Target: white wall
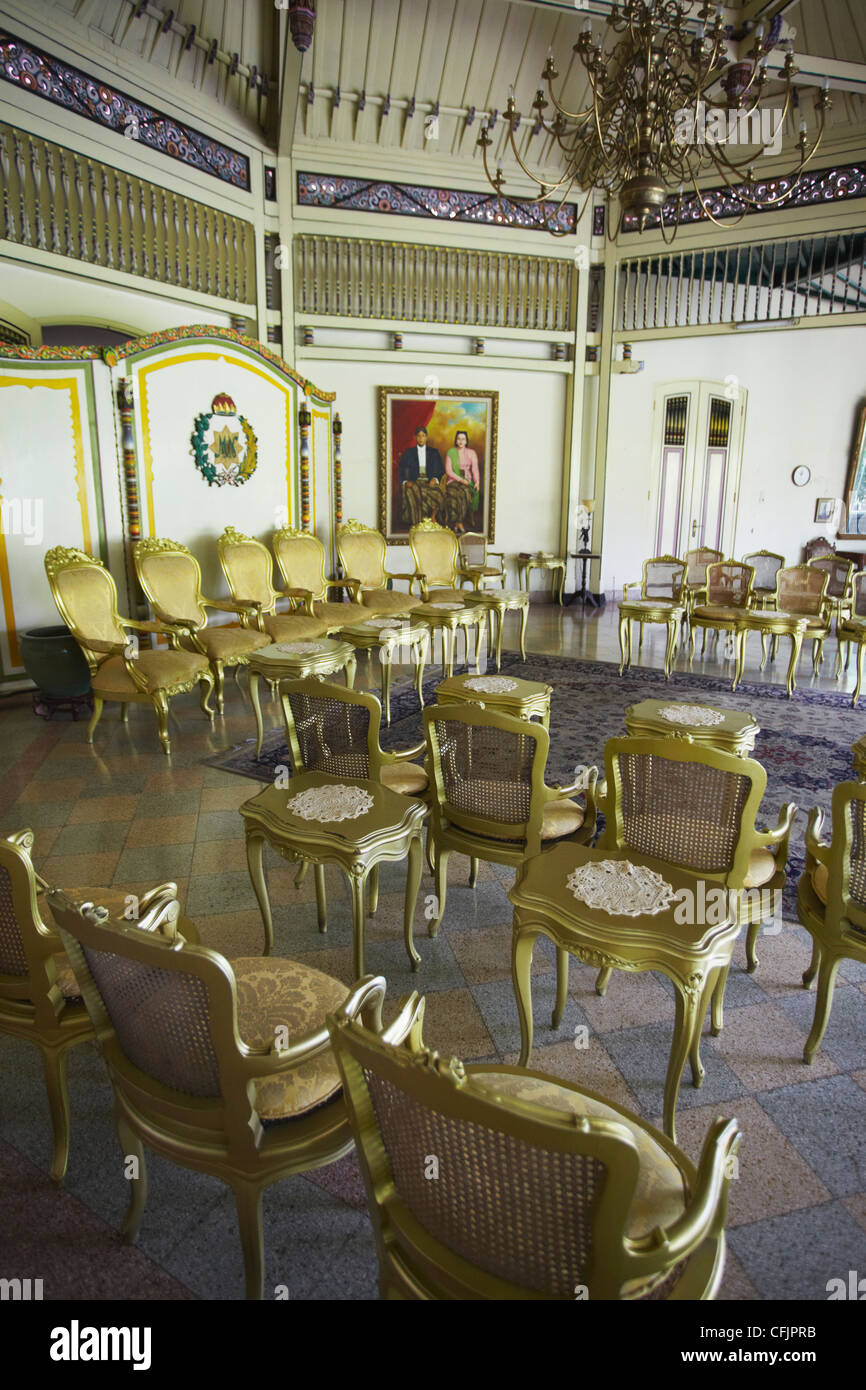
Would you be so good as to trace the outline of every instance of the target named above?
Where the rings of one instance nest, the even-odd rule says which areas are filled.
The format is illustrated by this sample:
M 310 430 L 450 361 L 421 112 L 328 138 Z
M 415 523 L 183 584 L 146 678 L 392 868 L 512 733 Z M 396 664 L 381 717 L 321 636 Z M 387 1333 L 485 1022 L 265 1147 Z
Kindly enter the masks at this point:
M 525 375 L 513 370 L 494 368 L 490 362 L 467 362 L 435 368 L 441 387 L 499 391 L 499 418 L 494 549 L 505 551 L 511 582 L 515 582 L 514 557 L 519 550 L 555 550 L 559 549 L 566 377 L 540 372 Z M 343 516 L 378 526 L 378 433 L 375 388 L 379 385 L 415 387 L 424 392 L 424 368 L 399 362 L 383 364 L 302 358 L 302 352 L 296 370 L 337 394 L 336 405 L 343 424 L 342 447 Z M 389 548 L 389 564 L 398 572 L 413 568 L 408 547 Z M 534 571 L 532 587 L 550 586 L 550 577 Z
M 735 555 L 762 548 L 780 551 L 790 563 L 799 562 L 803 545 L 813 536 L 831 534 L 813 521 L 817 497 L 844 497 L 857 407 L 866 397 L 866 326 L 730 334 L 635 342 L 633 355 L 647 364 L 641 374 L 613 376 L 608 447 L 602 585 L 609 592 L 640 576 L 641 561 L 652 554 L 655 519 L 648 496 L 659 464 L 651 455 L 653 398 L 656 386 L 687 378 L 720 381 L 734 375 L 748 393 Z M 791 480 L 792 471 L 802 463 L 811 468 L 811 483 L 798 489 Z

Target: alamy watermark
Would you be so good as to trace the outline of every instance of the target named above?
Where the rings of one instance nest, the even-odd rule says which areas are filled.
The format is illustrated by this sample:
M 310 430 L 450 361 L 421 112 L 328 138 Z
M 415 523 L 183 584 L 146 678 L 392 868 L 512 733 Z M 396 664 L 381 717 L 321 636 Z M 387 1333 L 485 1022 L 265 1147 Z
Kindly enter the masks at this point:
M 5 536 L 14 535 L 23 537 L 25 545 L 40 545 L 44 538 L 44 515 L 43 498 L 14 498 L 0 499 L 0 534 Z
M 695 107 L 682 108 L 675 113 L 674 142 L 684 146 L 697 144 L 762 146 L 765 154 L 781 153 L 784 113 L 782 109 L 762 107 L 751 110 L 730 110 L 719 107 L 709 107 L 704 101 L 698 101 Z

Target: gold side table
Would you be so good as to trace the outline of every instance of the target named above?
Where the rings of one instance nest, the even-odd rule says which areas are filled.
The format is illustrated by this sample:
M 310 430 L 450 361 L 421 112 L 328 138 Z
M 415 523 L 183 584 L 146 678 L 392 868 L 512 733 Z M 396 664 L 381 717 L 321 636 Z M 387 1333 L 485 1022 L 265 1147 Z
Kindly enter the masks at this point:
M 496 667 L 498 672 L 501 666 L 501 653 L 504 618 L 506 611 L 519 611 L 521 615 L 520 636 L 520 647 L 522 659 L 526 660 L 525 637 L 529 611 L 529 592 L 502 589 L 475 593 L 472 602 L 485 608 L 489 625 L 496 623 Z
M 353 647 L 346 641 L 324 638 L 275 643 L 251 653 L 248 663 L 250 694 L 255 716 L 257 733 L 256 757 L 260 757 L 263 738 L 263 725 L 259 694 L 259 680 L 263 677 L 273 686 L 283 679 L 300 679 L 312 676 L 323 678 L 344 669 L 347 687 L 353 687 L 357 663 Z
M 440 704 L 457 703 L 483 703 L 486 707 L 514 717 L 526 719 L 539 718 L 545 728 L 549 730 L 550 716 L 550 705 L 553 688 L 548 685 L 515 677 L 482 675 L 463 675 L 444 680 L 435 689 L 437 700 Z
M 667 629 L 667 638 L 664 671 L 668 680 L 677 646 L 679 629 L 686 612 L 682 605 L 671 602 L 666 603 L 656 600 L 636 600 L 623 600 L 619 604 L 619 635 L 621 654 L 620 675 L 631 665 L 632 648 L 631 623 L 637 621 L 641 626 L 641 644 L 644 623 L 665 625 Z
M 736 670 L 732 690 L 741 681 L 745 662 L 745 646 L 748 633 L 752 631 L 761 633 L 762 651 L 761 671 L 766 663 L 766 637 L 788 636 L 791 643 L 790 657 L 787 676 L 787 694 L 790 699 L 796 686 L 795 676 L 803 639 L 808 623 L 807 617 L 775 610 L 753 610 L 744 613 L 740 619 L 736 636 L 737 650 Z
M 566 575 L 566 561 L 564 557 L 542 552 L 535 554 L 520 552 L 516 558 L 519 587 L 528 593 L 532 569 L 537 568 L 552 572 L 552 598 L 558 598 L 558 604 L 562 606 Z
M 463 629 L 466 654 L 466 665 L 469 666 L 468 627 L 476 626 L 476 638 L 474 664 L 477 672 L 479 666 L 482 632 L 485 613 L 484 608 L 477 604 L 473 595 L 471 600 L 464 603 L 453 600 L 436 600 L 422 604 L 413 610 L 412 617 L 423 621 L 432 632 L 439 630 L 442 634 L 443 654 L 443 673 L 452 676 L 457 629 Z
M 632 736 L 647 736 L 687 734 L 696 742 L 744 757 L 753 751 L 760 727 L 751 714 L 736 710 L 729 710 L 691 703 L 648 699 L 626 708 L 625 714 L 626 732 Z
M 249 872 L 263 920 L 265 932 L 265 956 L 273 950 L 273 924 L 263 865 L 263 847 L 266 840 L 287 861 L 314 863 L 319 931 L 327 931 L 324 864 L 336 863 L 345 871 L 351 885 L 353 906 L 353 974 L 356 981 L 364 975 L 364 942 L 368 878 L 371 874 L 370 911 L 375 911 L 378 888 L 378 864 L 408 858 L 404 916 L 404 939 L 412 970 L 421 962 L 413 941 L 413 918 L 422 869 L 422 825 L 429 811 L 423 802 L 391 791 L 378 782 L 362 779 L 346 780 L 315 771 L 291 779 L 286 787 L 271 786 L 239 807 L 244 821 Z
M 366 650 L 378 649 L 381 672 L 381 700 L 385 714 L 386 723 L 390 725 L 390 691 L 393 653 L 403 643 L 411 650 L 413 662 L 413 684 L 423 709 L 423 678 L 430 638 L 430 627 L 412 615 L 403 616 L 395 615 L 391 617 L 373 616 L 342 628 L 339 637 L 357 649 Z
M 538 935 L 545 935 L 557 947 L 557 990 L 554 1020 L 560 1020 L 566 1005 L 569 955 L 594 967 L 632 972 L 659 971 L 670 977 L 676 992 L 674 1032 L 664 1088 L 664 1131 L 674 1140 L 676 1105 L 686 1059 L 690 1059 L 694 1086 L 701 1086 L 704 1073 L 699 1051 L 702 1025 L 717 981 L 729 965 L 740 926 L 727 914 L 718 926 L 679 924 L 683 891 L 691 895 L 692 904 L 702 902 L 700 877 L 670 866 L 661 867 L 662 876 L 676 896 L 671 905 L 656 914 L 640 916 L 619 915 L 577 900 L 566 881 L 575 870 L 600 861 L 625 860 L 638 866 L 656 863 L 630 851 L 596 850 L 572 843 L 561 845 L 529 860 L 508 896 L 514 906 L 512 958 L 512 975 L 521 1028 L 520 1067 L 528 1066 L 533 1040 L 531 973 L 533 951 Z M 711 883 L 704 890 L 704 896 L 719 884 Z M 694 911 L 692 916 L 711 915 Z

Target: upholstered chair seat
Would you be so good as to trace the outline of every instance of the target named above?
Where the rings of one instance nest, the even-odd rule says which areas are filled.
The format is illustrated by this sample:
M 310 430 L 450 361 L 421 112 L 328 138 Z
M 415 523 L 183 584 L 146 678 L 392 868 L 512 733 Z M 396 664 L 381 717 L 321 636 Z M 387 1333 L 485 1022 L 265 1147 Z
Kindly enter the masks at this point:
M 364 615 L 358 612 L 359 605 L 313 599 L 313 611 L 317 619 L 326 624 L 327 631 L 333 631 L 353 622 L 363 620 Z
M 327 579 L 325 574 L 326 554 L 322 541 L 312 533 L 291 527 L 283 527 L 275 532 L 273 542 L 274 553 L 286 587 L 284 592 L 295 600 L 303 599 L 310 605 L 316 618 L 325 624 L 326 632 L 335 632 L 359 619 L 358 608 L 359 581 L 352 577 L 344 580 Z M 350 601 L 346 603 L 330 600 L 329 595 L 333 592 L 339 595 L 344 590 Z
M 233 959 L 232 964 L 237 986 L 238 1032 L 247 1046 L 258 1049 L 272 1046 L 277 1029 L 284 1027 L 290 1040 L 324 1025 L 326 1014 L 340 1007 L 346 995 L 346 987 L 336 979 L 306 964 L 278 957 Z M 341 1090 L 341 1081 L 333 1053 L 327 1051 L 284 1074 L 255 1081 L 255 1106 L 262 1119 L 277 1120 L 301 1115 L 325 1103 Z
M 380 772 L 380 779 L 383 785 L 395 792 L 410 796 L 424 796 L 429 787 L 429 777 L 426 769 L 413 762 L 400 762 L 383 765 Z
M 325 620 L 299 613 L 289 614 L 275 614 L 262 616 L 263 626 L 271 642 L 287 642 L 314 639 L 326 635 L 329 627 Z
M 407 614 L 421 606 L 422 600 L 402 591 L 385 589 L 364 590 L 361 595 L 361 604 L 375 613 L 384 615 L 395 614 Z
M 227 663 L 238 657 L 248 656 L 249 652 L 269 645 L 270 640 L 268 635 L 248 629 L 220 626 L 206 629 L 198 633 L 198 638 L 209 660 L 220 660 Z
M 453 588 L 436 588 L 428 590 L 428 602 L 455 601 L 467 603 L 467 596 L 464 590 Z
M 145 680 L 148 693 L 166 689 L 176 690 L 186 684 L 193 685 L 209 672 L 209 661 L 206 655 L 179 650 L 151 651 L 141 649 L 138 654 L 136 666 Z M 139 689 L 127 671 L 123 658 L 115 655 L 104 662 L 92 678 L 93 691 L 104 698 L 115 699 L 125 695 L 131 698 Z

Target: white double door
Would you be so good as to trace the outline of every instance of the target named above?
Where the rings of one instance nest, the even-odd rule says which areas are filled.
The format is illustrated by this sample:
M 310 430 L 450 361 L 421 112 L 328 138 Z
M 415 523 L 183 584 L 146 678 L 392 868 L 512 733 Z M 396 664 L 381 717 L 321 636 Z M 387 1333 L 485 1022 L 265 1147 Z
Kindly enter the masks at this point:
M 703 545 L 731 556 L 735 540 L 747 393 L 732 377 L 727 382 L 681 381 L 657 387 L 654 404 L 653 455 L 655 462 L 652 514 L 655 518 L 654 554 L 682 555 Z

